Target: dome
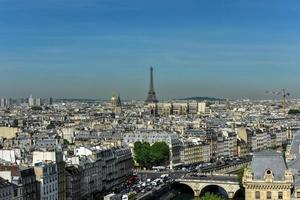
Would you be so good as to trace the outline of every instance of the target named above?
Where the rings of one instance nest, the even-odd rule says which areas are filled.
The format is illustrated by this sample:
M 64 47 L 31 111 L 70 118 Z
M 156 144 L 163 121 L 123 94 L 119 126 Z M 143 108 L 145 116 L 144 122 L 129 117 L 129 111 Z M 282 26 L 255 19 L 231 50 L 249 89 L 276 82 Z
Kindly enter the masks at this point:
M 121 101 L 119 96 L 113 95 L 111 98 L 111 104 L 114 108 L 115 107 L 121 106 Z

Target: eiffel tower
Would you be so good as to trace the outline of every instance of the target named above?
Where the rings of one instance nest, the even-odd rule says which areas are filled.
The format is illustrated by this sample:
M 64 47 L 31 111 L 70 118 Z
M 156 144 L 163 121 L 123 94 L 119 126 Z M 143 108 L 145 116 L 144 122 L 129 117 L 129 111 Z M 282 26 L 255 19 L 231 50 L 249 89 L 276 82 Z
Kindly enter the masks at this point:
M 156 99 L 156 95 L 154 89 L 153 73 L 153 69 L 151 66 L 150 71 L 150 86 L 147 98 L 145 102 L 148 103 L 156 103 L 159 101 Z

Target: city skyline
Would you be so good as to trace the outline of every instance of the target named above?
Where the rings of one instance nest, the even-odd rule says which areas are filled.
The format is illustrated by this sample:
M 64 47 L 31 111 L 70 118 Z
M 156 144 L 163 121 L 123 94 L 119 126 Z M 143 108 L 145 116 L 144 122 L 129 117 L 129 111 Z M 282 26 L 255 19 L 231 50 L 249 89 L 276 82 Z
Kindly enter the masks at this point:
M 151 65 L 155 70 L 155 89 L 158 100 L 165 100 L 195 96 L 203 96 L 236 99 L 248 98 L 255 99 L 273 99 L 273 95 L 267 95 L 265 91 L 279 91 L 284 88 L 291 92 L 291 98 L 300 98 L 300 93 L 297 88 L 300 71 L 299 67 L 300 61 L 298 57 L 300 28 L 297 22 L 299 15 L 297 8 L 298 2 L 262 1 L 225 1 L 188 1 L 184 3 L 176 1 L 162 3 L 158 1 L 142 2 L 136 0 L 122 1 L 118 0 L 82 1 L 40 1 L 0 0 L 0 25 L 5 28 L 0 30 L 0 97 L 25 97 L 31 94 L 38 97 L 109 99 L 114 92 L 120 94 L 122 99 L 145 99 L 149 88 L 148 71 Z

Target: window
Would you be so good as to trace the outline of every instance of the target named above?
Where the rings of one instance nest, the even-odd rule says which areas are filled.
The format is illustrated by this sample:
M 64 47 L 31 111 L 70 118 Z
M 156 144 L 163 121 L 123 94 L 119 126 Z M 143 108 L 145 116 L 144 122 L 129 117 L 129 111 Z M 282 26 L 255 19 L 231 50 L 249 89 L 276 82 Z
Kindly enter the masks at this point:
M 17 197 L 18 195 L 18 189 L 15 189 L 14 192 L 14 197 Z
M 260 199 L 260 193 L 261 192 L 257 191 L 255 193 L 255 199 Z
M 272 195 L 270 191 L 268 191 L 267 194 L 267 199 L 272 199 Z
M 283 192 L 278 192 L 278 199 L 281 200 L 283 199 Z

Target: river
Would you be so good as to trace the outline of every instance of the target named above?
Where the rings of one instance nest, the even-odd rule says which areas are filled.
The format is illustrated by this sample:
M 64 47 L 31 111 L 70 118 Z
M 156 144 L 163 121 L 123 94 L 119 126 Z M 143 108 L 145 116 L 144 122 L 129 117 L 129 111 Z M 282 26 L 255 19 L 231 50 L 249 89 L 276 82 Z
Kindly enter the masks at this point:
M 198 200 L 201 198 L 194 197 L 194 195 L 189 193 L 183 193 L 181 194 L 174 199 L 175 200 Z
M 194 195 L 190 193 L 183 193 L 181 194 L 174 199 L 175 200 L 200 200 L 200 197 L 194 197 Z M 237 197 L 234 199 L 239 200 L 244 200 L 244 197 Z

